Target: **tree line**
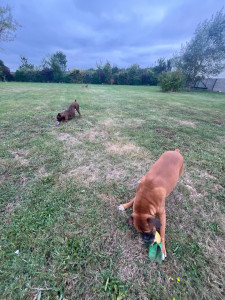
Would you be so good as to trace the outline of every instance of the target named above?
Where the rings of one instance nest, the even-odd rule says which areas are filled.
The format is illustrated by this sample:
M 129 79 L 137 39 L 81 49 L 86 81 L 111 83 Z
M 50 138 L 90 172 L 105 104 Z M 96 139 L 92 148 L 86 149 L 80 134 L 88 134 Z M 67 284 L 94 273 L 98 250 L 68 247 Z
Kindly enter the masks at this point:
M 138 64 L 134 64 L 126 68 L 120 68 L 116 65 L 112 66 L 108 60 L 105 64 L 99 63 L 96 64 L 96 68 L 92 68 L 84 70 L 74 68 L 71 70 L 67 70 L 67 59 L 65 54 L 61 51 L 57 51 L 56 53 L 45 58 L 40 66 L 35 66 L 29 62 L 27 58 L 22 56 L 20 58 L 20 65 L 18 69 L 15 73 L 11 73 L 1 60 L 0 63 L 0 80 L 5 80 L 9 81 L 12 80 L 24 82 L 51 82 L 89 84 L 107 84 L 130 85 L 157 85 L 159 76 L 163 72 L 167 72 L 171 71 L 171 65 L 170 61 L 163 58 L 159 59 L 153 67 L 141 68 Z

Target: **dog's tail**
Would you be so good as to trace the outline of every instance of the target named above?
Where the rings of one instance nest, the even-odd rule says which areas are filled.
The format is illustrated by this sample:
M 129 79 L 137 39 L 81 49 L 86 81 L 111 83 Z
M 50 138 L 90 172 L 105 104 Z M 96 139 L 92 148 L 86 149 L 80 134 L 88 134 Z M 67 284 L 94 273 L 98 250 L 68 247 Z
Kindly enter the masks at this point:
M 180 153 L 180 149 L 175 149 L 175 151 Z

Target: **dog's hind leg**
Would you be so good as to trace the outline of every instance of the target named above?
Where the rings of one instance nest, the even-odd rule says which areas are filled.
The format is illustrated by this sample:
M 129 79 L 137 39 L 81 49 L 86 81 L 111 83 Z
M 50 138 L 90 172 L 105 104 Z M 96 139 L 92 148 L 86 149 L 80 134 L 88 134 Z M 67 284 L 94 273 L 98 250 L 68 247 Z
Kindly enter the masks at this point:
M 123 211 L 128 208 L 132 206 L 134 202 L 135 198 L 135 196 L 130 202 L 123 204 L 122 204 L 117 208 L 122 211 Z

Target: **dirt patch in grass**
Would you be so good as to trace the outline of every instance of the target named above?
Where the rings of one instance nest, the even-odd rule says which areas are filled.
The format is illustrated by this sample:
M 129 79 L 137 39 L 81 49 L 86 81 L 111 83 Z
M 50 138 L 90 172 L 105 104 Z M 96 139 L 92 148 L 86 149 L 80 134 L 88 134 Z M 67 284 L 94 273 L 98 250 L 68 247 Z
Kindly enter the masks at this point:
M 103 182 L 107 183 L 113 180 L 114 181 L 121 182 L 122 179 L 127 176 L 126 169 L 125 171 L 122 167 L 118 167 L 114 165 L 107 163 L 100 162 L 98 163 L 89 162 L 89 164 L 87 165 L 80 166 L 76 168 L 69 171 L 68 173 L 64 174 L 64 176 L 69 177 L 73 177 L 75 181 L 78 181 L 82 180 L 87 186 L 92 183 L 99 182 Z
M 13 151 L 11 150 L 9 151 L 19 163 L 19 164 L 24 165 L 29 165 L 29 161 L 26 157 L 29 153 L 29 151 L 20 149 L 16 150 L 18 151 Z
M 187 171 L 184 171 L 182 175 L 181 176 L 180 180 L 179 181 L 181 185 L 182 183 L 184 187 L 188 190 L 189 194 L 189 196 L 196 197 L 194 198 L 198 197 L 202 197 L 203 196 L 202 193 L 200 193 L 196 190 L 194 181 L 188 173 Z M 184 194 L 184 193 L 185 192 L 181 193 Z
M 44 166 L 40 167 L 38 171 L 38 175 L 41 177 L 47 177 L 51 175 L 51 174 L 47 172 Z
M 181 120 L 178 122 L 182 125 L 188 126 L 194 128 L 198 127 L 197 126 L 196 123 L 189 121 L 185 120 Z
M 196 122 L 195 122 L 188 120 L 181 120 L 177 118 L 172 117 L 168 117 L 167 115 L 167 119 L 171 121 L 172 124 L 173 122 L 173 126 L 176 127 L 180 125 L 185 126 L 191 127 L 192 128 L 196 128 L 197 126 Z
M 106 143 L 106 149 L 109 153 L 110 152 L 121 155 L 129 153 L 138 153 L 140 150 L 140 148 L 133 144 L 128 143 L 124 145 L 123 145 L 119 143 Z
M 19 205 L 19 204 L 15 202 L 10 202 L 12 203 L 8 203 L 5 208 L 4 214 L 11 214 L 15 208 L 15 207 Z M 5 223 L 9 222 L 8 221 L 8 218 L 4 220 Z
M 122 121 L 122 123 L 125 127 L 126 126 L 134 128 L 132 127 L 138 127 L 146 122 L 144 121 L 146 120 L 140 119 L 134 118 L 136 119 L 127 119 Z
M 126 234 L 122 233 L 120 233 L 119 240 L 120 238 L 121 255 L 119 260 L 118 267 L 120 271 L 122 281 L 126 282 L 128 280 L 137 280 L 144 281 L 144 279 L 140 271 L 138 264 L 134 261 L 138 261 L 142 265 L 146 260 L 148 258 L 147 249 L 142 246 L 144 246 L 140 236 L 139 236 L 137 232 L 135 238 L 131 238 L 130 233 Z M 153 268 L 154 264 L 152 264 Z
M 116 125 L 116 120 L 112 119 L 106 119 L 98 122 L 100 126 L 102 126 L 106 128 L 111 127 Z
M 5 181 L 7 181 L 10 176 L 8 173 L 3 173 L 5 174 L 1 174 L 0 177 L 0 184 L 1 184 Z
M 163 128 L 159 128 L 155 129 L 155 131 L 156 133 L 164 136 L 168 138 L 174 138 L 172 137 L 176 136 L 177 132 L 169 129 Z
M 34 107 L 34 110 L 41 111 L 43 111 L 43 109 L 46 109 L 47 105 L 48 104 L 42 103 L 41 107 L 40 105 Z
M 0 131 L 0 136 L 2 136 L 6 134 L 6 132 L 1 130 Z
M 142 177 L 146 170 L 146 160 L 149 161 L 149 167 L 150 165 L 150 156 L 148 151 L 144 148 L 139 147 L 131 143 L 128 139 L 121 137 L 119 133 L 116 130 L 113 135 L 115 142 L 110 142 L 112 135 L 108 133 L 107 127 L 101 130 L 101 126 L 97 126 L 85 131 L 78 131 L 75 138 L 68 133 L 61 133 L 56 137 L 61 141 L 65 141 L 65 149 L 64 156 L 68 159 L 64 161 L 62 168 L 66 171 L 63 176 L 66 177 L 73 177 L 75 181 L 83 181 L 88 186 L 95 182 L 104 182 L 108 183 L 112 181 L 128 185 L 131 188 L 136 187 L 138 180 Z M 119 159 L 117 158 L 121 155 L 125 155 L 128 161 Z M 109 159 L 111 153 L 115 159 Z M 77 145 L 82 145 L 82 147 L 73 147 Z M 72 157 L 74 154 L 74 160 Z
M 67 133 L 59 133 L 55 131 L 53 131 L 52 134 L 57 137 L 58 140 L 60 141 L 67 142 L 65 143 L 69 144 L 73 146 L 76 145 L 81 144 L 81 142 L 78 137 L 78 135 L 76 136 L 72 136 L 71 134 Z
M 138 127 L 146 122 L 144 121 L 146 120 L 138 119 L 124 119 L 117 116 L 117 117 L 110 119 L 108 119 L 100 121 L 99 122 L 100 125 L 106 127 L 106 128 L 115 126 L 130 127 L 135 128 L 133 127 Z
M 97 169 L 96 168 L 95 164 L 91 163 L 88 165 L 80 166 L 70 171 L 66 174 L 63 174 L 67 177 L 73 177 L 75 181 L 79 181 L 81 180 L 85 182 L 87 184 L 95 182 L 99 180 L 99 170 Z
M 208 173 L 206 170 L 201 170 L 199 176 L 201 177 L 199 178 L 205 179 L 203 178 L 207 179 L 211 179 L 216 180 L 216 178 Z
M 60 134 L 58 137 L 58 140 L 63 141 L 67 141 L 72 143 L 76 142 L 76 138 L 72 137 L 71 135 L 67 133 L 62 133 L 64 134 Z
M 56 131 L 52 132 L 53 135 L 57 136 L 57 139 L 60 141 L 64 141 L 72 145 L 81 144 L 85 141 L 83 140 L 86 139 L 91 142 L 96 142 L 100 140 L 104 140 L 108 138 L 108 134 L 107 131 L 101 130 L 99 130 L 95 128 L 85 131 L 76 131 L 73 137 L 71 134 L 67 133 L 62 133 L 58 134 Z
M 26 185 L 29 179 L 26 177 L 22 177 L 21 180 L 21 182 L 23 186 Z
M 90 139 L 89 140 L 89 141 L 94 142 L 99 140 L 100 139 L 107 139 L 108 137 L 108 132 L 103 130 L 98 130 L 95 128 L 94 128 L 90 130 L 81 134 L 82 133 L 78 134 L 82 137 Z

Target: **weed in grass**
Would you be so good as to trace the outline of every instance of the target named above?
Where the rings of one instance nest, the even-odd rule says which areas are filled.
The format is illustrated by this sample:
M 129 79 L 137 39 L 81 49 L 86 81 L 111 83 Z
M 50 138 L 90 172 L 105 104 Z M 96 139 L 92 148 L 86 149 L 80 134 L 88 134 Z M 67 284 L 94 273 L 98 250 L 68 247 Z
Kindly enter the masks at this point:
M 101 289 L 104 289 L 105 295 L 105 297 L 116 300 L 120 300 L 125 299 L 128 295 L 129 297 L 129 287 L 128 283 L 126 284 L 122 283 L 120 279 L 113 277 L 107 277 L 106 281 L 104 277 L 103 278 L 104 285 L 102 285 Z
M 212 222 L 208 223 L 208 225 L 213 232 L 215 232 L 215 234 L 220 233 L 222 233 L 222 231 L 220 227 L 217 223 L 213 223 Z

